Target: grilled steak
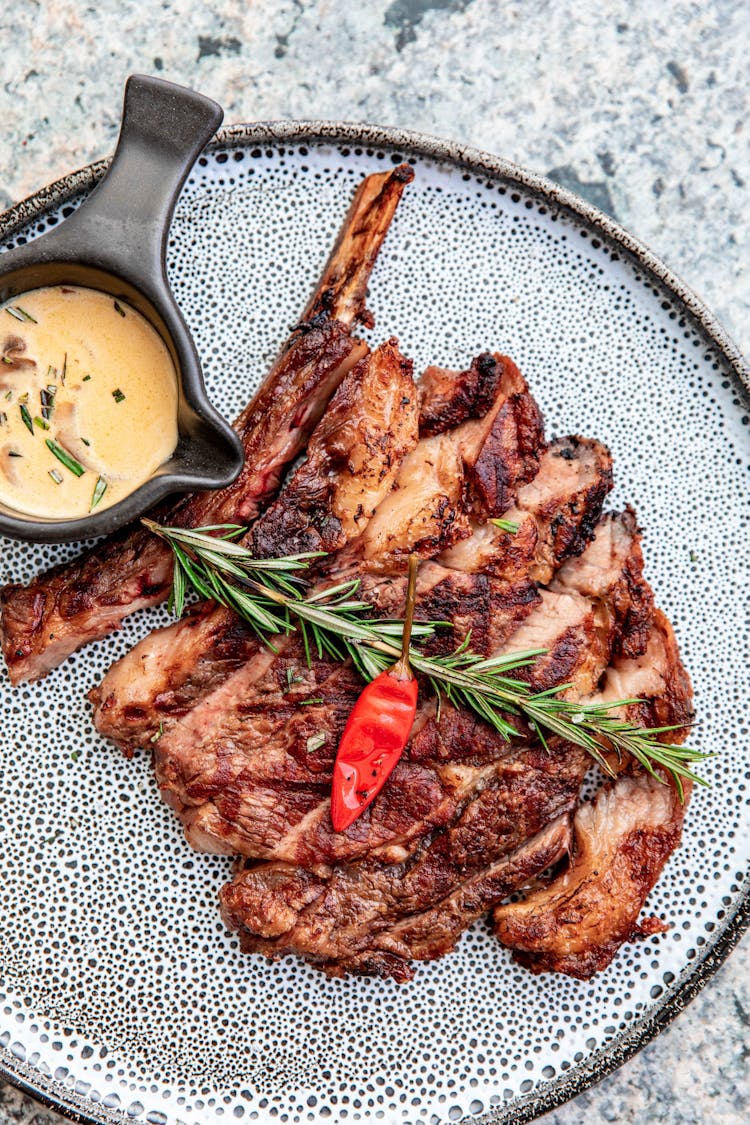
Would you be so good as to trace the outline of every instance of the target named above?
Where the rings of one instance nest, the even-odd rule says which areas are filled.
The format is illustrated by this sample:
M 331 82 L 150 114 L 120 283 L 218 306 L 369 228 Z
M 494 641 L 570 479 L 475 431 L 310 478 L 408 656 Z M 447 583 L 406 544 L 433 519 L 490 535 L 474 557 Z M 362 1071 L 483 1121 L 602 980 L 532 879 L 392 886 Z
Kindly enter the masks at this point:
M 367 177 L 360 186 L 318 288 L 266 380 L 235 425 L 245 447 L 245 467 L 235 483 L 220 492 L 200 493 L 162 507 L 155 515 L 161 522 L 187 526 L 224 522 L 249 522 L 278 486 L 282 470 L 300 453 L 332 394 L 348 370 L 367 353 L 366 345 L 349 335 L 354 322 L 373 322 L 364 305 L 369 274 L 404 187 L 414 174 L 403 165 L 391 172 Z M 164 600 L 171 584 L 172 560 L 168 547 L 139 526 L 125 529 L 75 560 L 44 573 L 26 587 L 11 583 L 1 591 L 3 653 L 13 683 L 41 678 L 76 649 L 115 630 L 129 613 Z

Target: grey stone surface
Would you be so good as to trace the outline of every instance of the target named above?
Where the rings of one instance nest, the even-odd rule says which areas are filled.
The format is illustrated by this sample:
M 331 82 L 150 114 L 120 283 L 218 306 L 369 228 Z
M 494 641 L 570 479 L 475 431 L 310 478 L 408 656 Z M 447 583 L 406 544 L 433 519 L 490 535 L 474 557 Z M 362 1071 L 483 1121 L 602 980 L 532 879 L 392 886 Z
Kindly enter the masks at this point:
M 0 15 L 0 208 L 110 150 L 116 136 L 123 81 L 133 70 L 154 73 L 201 89 L 224 104 L 227 122 L 284 117 L 320 117 L 396 124 L 475 144 L 550 176 L 604 208 L 644 241 L 705 299 L 743 350 L 750 353 L 750 139 L 748 126 L 750 22 L 746 0 L 583 2 L 567 0 L 230 0 L 208 6 L 195 0 L 100 0 L 93 6 L 73 0 L 31 0 L 5 7 Z M 621 1070 L 545 1119 L 546 1125 L 615 1122 L 631 1125 L 740 1125 L 750 1117 L 750 946 L 746 939 L 701 995 L 670 1029 Z M 0 1124 L 48 1125 L 57 1118 L 0 1084 Z

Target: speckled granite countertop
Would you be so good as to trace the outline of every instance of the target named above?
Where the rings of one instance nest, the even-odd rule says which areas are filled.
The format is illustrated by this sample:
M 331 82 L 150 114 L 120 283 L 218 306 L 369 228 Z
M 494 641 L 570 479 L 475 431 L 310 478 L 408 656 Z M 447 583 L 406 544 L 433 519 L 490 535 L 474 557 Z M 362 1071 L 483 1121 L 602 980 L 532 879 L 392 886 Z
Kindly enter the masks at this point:
M 748 129 L 750 30 L 746 0 L 575 3 L 571 0 L 376 0 L 357 5 L 341 0 L 227 0 L 209 7 L 195 0 L 119 0 L 84 6 L 73 0 L 33 0 L 7 7 L 0 20 L 3 48 L 0 91 L 0 208 L 112 149 L 117 130 L 123 81 L 133 71 L 151 72 L 200 89 L 224 104 L 227 122 L 284 117 L 320 117 L 396 124 L 472 143 L 555 178 L 612 214 L 650 246 L 705 299 L 743 350 L 750 353 L 750 280 L 747 251 L 750 226 L 750 140 Z M 704 992 L 662 1037 L 598 1087 L 544 1119 L 547 1125 L 593 1122 L 740 1125 L 750 1116 L 750 942 L 746 939 Z M 46 1125 L 61 1120 L 0 1083 L 0 1124 Z

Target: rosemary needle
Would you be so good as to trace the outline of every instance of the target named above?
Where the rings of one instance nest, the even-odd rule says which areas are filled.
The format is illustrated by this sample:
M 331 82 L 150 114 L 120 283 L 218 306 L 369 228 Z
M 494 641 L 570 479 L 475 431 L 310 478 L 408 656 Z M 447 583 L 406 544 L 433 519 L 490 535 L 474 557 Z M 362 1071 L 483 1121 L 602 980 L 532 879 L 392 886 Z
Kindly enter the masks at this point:
M 489 522 L 500 529 L 514 536 L 518 531 L 520 526 L 516 522 L 499 518 L 492 518 Z
M 345 581 L 324 590 L 309 592 L 304 588 L 304 573 L 322 552 L 267 559 L 258 559 L 236 539 L 247 529 L 229 524 L 192 529 L 169 528 L 144 518 L 143 524 L 170 545 L 176 562 L 169 606 L 179 617 L 183 612 L 188 584 L 200 595 L 233 609 L 251 625 L 259 637 L 271 644 L 275 634 L 299 631 L 309 660 L 312 651 L 343 661 L 350 658 L 363 677 L 371 680 L 399 656 L 403 622 L 371 618 L 372 606 L 357 598 L 359 580 Z M 534 694 L 526 683 L 511 676 L 512 671 L 530 665 L 546 650 L 532 650 L 486 659 L 470 651 L 468 639 L 449 655 L 427 657 L 416 647 L 410 648 L 409 659 L 413 669 L 426 677 L 438 698 L 471 709 L 508 740 L 520 735 L 511 718 L 522 715 L 546 746 L 545 737 L 554 734 L 584 749 L 606 772 L 613 773 L 606 756 L 611 751 L 620 759 L 629 754 L 662 781 L 658 768 L 670 775 L 682 800 L 684 779 L 706 785 L 689 767 L 711 755 L 680 745 L 661 742 L 658 737 L 678 727 L 641 728 L 612 713 L 636 700 L 586 705 L 559 697 L 569 685 Z M 441 622 L 414 623 L 413 637 L 418 642 L 434 635 Z

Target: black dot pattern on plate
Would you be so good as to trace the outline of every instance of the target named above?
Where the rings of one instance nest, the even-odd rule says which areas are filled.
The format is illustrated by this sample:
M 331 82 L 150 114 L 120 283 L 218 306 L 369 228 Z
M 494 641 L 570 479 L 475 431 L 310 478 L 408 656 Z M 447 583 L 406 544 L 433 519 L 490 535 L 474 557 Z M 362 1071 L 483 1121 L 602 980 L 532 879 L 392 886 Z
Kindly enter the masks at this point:
M 215 899 L 231 861 L 193 854 L 158 794 L 146 755 L 128 763 L 93 733 L 84 693 L 131 644 L 166 619 L 165 611 L 136 615 L 117 636 L 91 646 L 39 684 L 12 690 L 1 680 L 3 715 L 0 929 L 4 968 L 0 1007 L 0 1046 L 10 1056 L 86 1099 L 87 1112 L 152 1122 L 373 1120 L 426 1124 L 512 1109 L 516 1099 L 582 1064 L 661 1002 L 717 936 L 737 900 L 748 861 L 750 760 L 741 714 L 750 690 L 748 660 L 748 425 L 736 385 L 680 305 L 599 233 L 522 191 L 420 158 L 372 280 L 373 340 L 395 333 L 417 364 L 461 365 L 482 349 L 500 349 L 515 357 L 542 406 L 550 433 L 579 432 L 603 438 L 615 452 L 615 505 L 634 502 L 644 526 L 647 573 L 675 626 L 694 681 L 699 722 L 693 741 L 719 754 L 703 768 L 714 788 L 695 793 L 683 841 L 647 906 L 673 923 L 667 935 L 624 948 L 614 965 L 591 983 L 529 975 L 511 962 L 480 921 L 451 956 L 421 968 L 411 986 L 359 980 L 330 981 L 293 959 L 273 965 L 242 954 L 219 920 Z M 303 306 L 361 175 L 398 161 L 398 154 L 323 146 L 229 147 L 201 158 L 179 201 L 168 247 L 170 280 L 198 343 L 212 400 L 230 416 L 241 410 Z M 0 579 L 25 578 L 76 550 L 4 543 Z M 18 240 L 30 238 L 61 217 L 58 212 L 25 229 Z

